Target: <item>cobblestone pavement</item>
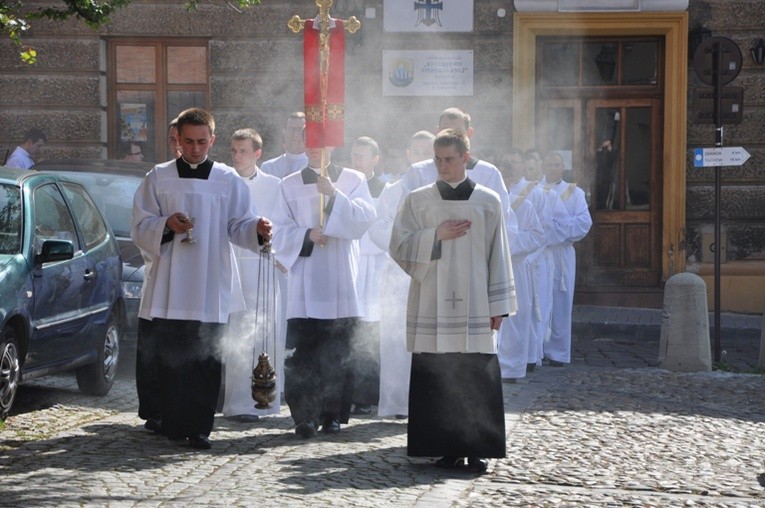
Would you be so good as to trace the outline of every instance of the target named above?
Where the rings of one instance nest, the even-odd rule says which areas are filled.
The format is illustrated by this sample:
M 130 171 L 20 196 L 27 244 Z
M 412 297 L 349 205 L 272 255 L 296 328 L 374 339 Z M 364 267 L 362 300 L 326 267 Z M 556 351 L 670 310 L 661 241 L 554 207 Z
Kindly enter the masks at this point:
M 137 415 L 132 366 L 127 361 L 112 392 L 103 399 L 79 395 L 73 376 L 53 376 L 22 387 L 14 410 L 0 433 L 0 506 L 394 506 L 398 507 L 557 506 L 765 506 L 765 375 L 734 373 L 673 373 L 650 366 L 658 351 L 658 344 L 595 337 L 576 340 L 573 364 L 562 368 L 541 366 L 519 383 L 505 385 L 508 458 L 493 461 L 487 474 L 480 476 L 438 470 L 425 460 L 406 457 L 406 421 L 368 417 L 353 420 L 340 434 L 303 441 L 296 437 L 285 405 L 280 414 L 250 425 L 216 418 L 212 450 L 199 452 L 144 431 Z

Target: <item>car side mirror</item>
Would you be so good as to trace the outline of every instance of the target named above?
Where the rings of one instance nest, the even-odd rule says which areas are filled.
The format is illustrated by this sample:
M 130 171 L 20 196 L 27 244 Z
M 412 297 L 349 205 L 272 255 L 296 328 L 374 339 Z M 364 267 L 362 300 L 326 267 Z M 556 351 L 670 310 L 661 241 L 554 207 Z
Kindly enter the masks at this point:
M 74 247 L 72 241 L 64 240 L 50 239 L 44 241 L 41 248 L 41 252 L 35 258 L 36 264 L 40 265 L 44 263 L 60 261 L 71 259 L 74 257 Z

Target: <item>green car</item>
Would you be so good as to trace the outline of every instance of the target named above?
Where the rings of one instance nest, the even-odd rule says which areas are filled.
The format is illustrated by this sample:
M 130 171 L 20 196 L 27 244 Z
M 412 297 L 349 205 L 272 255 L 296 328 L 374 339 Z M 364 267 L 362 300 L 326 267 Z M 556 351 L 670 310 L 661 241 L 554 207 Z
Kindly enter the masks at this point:
M 109 392 L 116 376 L 125 311 L 121 282 L 122 262 L 114 234 L 91 197 L 81 185 L 58 175 L 0 167 L 0 420 L 8 415 L 20 384 L 32 378 L 71 370 L 75 372 L 80 390 L 85 394 L 104 395 Z

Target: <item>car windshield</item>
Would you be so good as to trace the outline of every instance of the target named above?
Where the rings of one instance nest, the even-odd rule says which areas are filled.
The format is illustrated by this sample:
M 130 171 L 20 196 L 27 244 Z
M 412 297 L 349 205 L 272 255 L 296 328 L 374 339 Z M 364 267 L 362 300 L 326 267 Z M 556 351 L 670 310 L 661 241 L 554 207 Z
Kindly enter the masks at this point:
M 142 177 L 135 175 L 100 173 L 57 171 L 58 174 L 62 174 L 82 184 L 88 191 L 105 216 L 116 236 L 121 237 L 130 237 L 132 207 L 133 197 L 138 186 L 142 182 Z
M 21 246 L 22 211 L 20 189 L 14 185 L 0 185 L 0 254 L 16 254 L 20 252 Z

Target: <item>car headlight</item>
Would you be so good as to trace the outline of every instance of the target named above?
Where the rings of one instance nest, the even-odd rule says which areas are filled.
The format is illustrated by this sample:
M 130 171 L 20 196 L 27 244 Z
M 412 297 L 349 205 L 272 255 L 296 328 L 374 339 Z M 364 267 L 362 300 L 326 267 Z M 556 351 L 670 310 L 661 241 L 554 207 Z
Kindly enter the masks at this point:
M 127 281 L 129 282 L 122 282 L 123 293 L 125 298 L 130 299 L 140 299 L 143 283 L 139 282 Z

